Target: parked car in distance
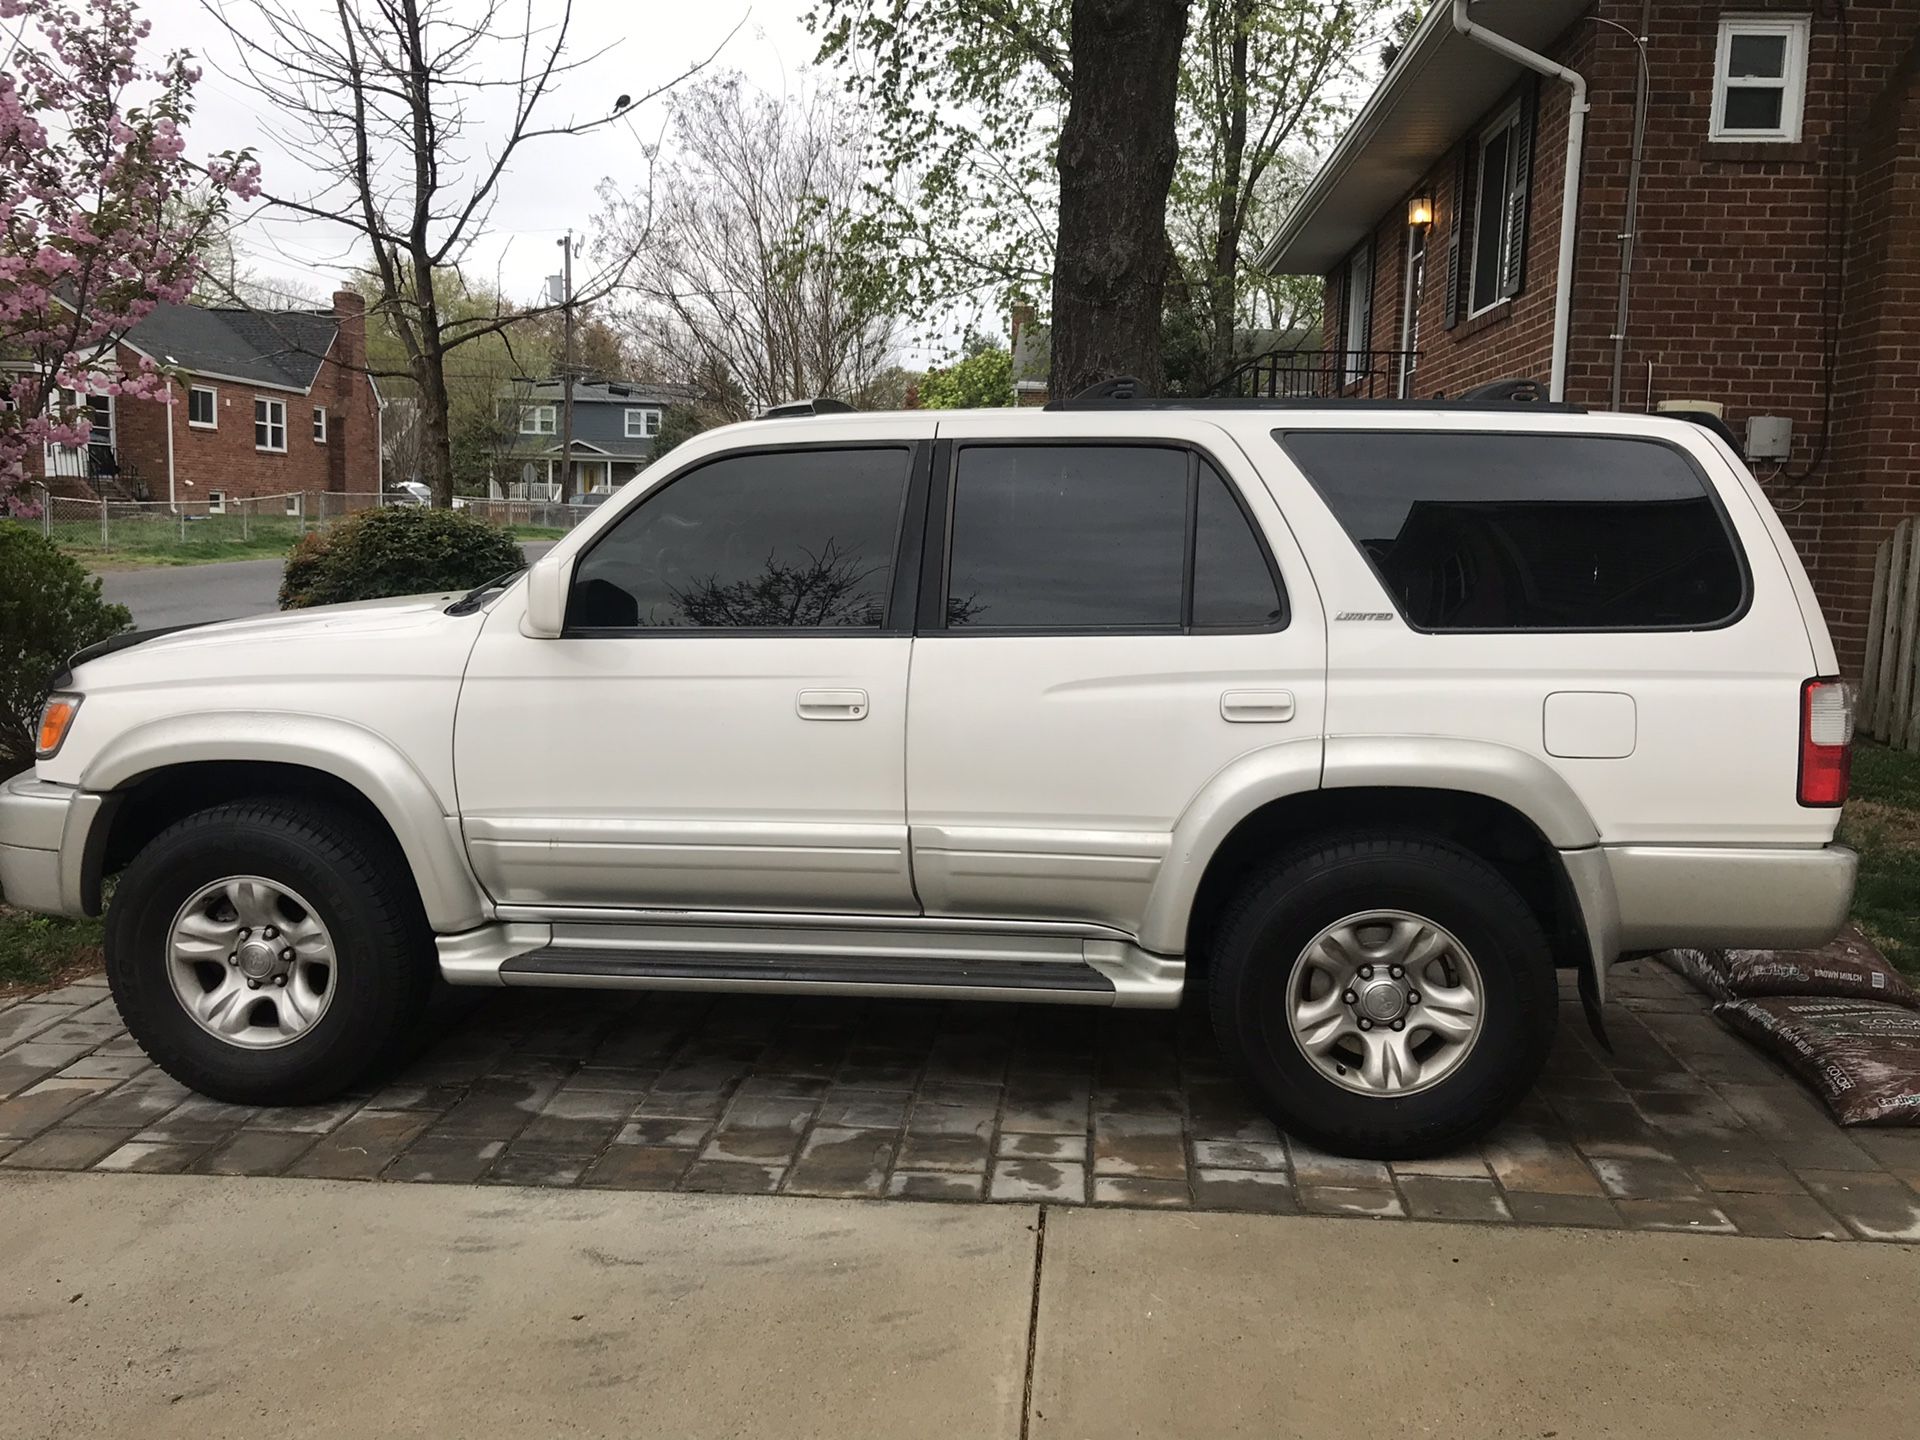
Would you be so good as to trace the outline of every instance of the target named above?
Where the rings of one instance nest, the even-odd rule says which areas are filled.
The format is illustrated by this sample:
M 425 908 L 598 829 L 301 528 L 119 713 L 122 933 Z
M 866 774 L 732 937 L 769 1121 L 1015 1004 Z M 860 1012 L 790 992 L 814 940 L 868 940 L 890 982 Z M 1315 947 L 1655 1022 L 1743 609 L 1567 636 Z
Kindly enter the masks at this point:
M 1559 970 L 1575 971 L 1597 1025 L 1611 962 L 1661 947 L 1814 945 L 1847 915 L 1856 860 L 1832 841 L 1849 771 L 1850 698 L 1806 577 L 1762 490 L 1723 440 L 1689 423 L 1546 406 L 1106 402 L 1032 410 L 816 415 L 706 431 L 601 506 L 525 573 L 493 589 L 305 611 L 110 642 L 78 656 L 44 713 L 39 764 L 0 794 L 0 882 L 14 905 L 93 914 L 112 874 L 106 965 L 131 1033 L 169 1074 L 214 1097 L 251 1104 L 312 1103 L 356 1083 L 412 1026 L 436 972 L 455 984 L 811 993 L 1171 1007 L 1197 988 L 1228 1059 L 1278 1125 L 1327 1149 L 1386 1158 L 1445 1151 L 1492 1125 L 1536 1080 L 1556 1030 Z M 627 738 L 618 748 L 542 744 L 589 712 Z
M 427 485 L 417 480 L 409 479 L 391 483 L 386 490 L 385 503 L 395 505 L 431 506 L 431 491 Z

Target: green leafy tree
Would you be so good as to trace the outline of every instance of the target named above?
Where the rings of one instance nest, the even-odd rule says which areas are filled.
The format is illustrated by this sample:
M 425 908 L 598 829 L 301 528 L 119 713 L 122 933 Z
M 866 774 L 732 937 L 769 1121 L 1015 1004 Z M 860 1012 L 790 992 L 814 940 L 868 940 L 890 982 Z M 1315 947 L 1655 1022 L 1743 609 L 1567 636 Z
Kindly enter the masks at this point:
M 660 427 L 653 439 L 652 455 L 649 464 L 657 463 L 676 447 L 711 427 L 697 408 L 691 405 L 670 406 L 662 412 Z
M 1010 406 L 1014 403 L 1011 351 L 1005 347 L 976 338 L 970 342 L 967 355 L 948 368 L 930 370 L 919 385 L 920 404 L 931 409 L 986 408 Z
M 37 716 L 54 679 L 76 651 L 131 628 L 131 616 L 125 607 L 103 601 L 100 581 L 35 530 L 18 523 L 0 521 L 0 779 L 13 774 L 33 763 Z

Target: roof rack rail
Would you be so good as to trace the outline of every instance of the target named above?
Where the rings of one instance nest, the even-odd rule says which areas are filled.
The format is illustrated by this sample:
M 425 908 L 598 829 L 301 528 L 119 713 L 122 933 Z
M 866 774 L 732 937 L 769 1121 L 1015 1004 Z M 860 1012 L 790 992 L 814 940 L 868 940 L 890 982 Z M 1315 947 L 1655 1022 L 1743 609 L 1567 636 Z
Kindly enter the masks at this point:
M 823 396 L 765 407 L 756 418 L 762 420 L 854 412 L 855 407 L 843 400 L 832 397 Z
M 1377 399 L 1361 396 L 1160 397 L 1141 393 L 1141 382 L 1133 377 L 1119 377 L 1091 385 L 1069 398 L 1050 402 L 1045 408 L 1050 411 L 1129 409 L 1173 410 L 1369 408 L 1387 410 L 1421 410 L 1532 411 L 1561 414 L 1586 414 L 1586 407 L 1546 401 L 1538 381 L 1518 378 L 1497 381 L 1476 387 L 1453 399 L 1438 397 L 1428 400 Z

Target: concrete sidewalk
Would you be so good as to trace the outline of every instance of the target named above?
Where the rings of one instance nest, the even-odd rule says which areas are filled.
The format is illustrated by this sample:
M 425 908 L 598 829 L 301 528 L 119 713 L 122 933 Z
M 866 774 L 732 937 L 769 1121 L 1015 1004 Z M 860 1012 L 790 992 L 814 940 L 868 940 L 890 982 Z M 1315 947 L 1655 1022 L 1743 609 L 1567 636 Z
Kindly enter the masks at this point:
M 0 1436 L 779 1436 L 1323 1436 L 1345 1433 L 1487 1436 L 1898 1434 L 1920 1405 L 1920 1338 L 1912 1322 L 1920 1249 L 1785 1241 L 1256 1216 L 98 1174 L 0 1177 Z

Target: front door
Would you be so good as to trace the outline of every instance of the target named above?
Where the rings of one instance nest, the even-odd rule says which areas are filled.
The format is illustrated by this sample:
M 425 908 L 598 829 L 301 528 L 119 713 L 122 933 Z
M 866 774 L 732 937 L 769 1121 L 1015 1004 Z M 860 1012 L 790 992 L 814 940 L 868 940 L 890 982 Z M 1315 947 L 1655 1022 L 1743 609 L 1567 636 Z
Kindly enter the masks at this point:
M 862 441 L 728 452 L 694 463 L 636 497 L 585 545 L 575 563 L 565 633 L 558 639 L 522 635 L 520 588 L 494 608 L 470 660 L 454 732 L 456 777 L 468 851 L 480 880 L 501 904 L 898 914 L 916 912 L 907 852 L 903 786 L 911 597 L 895 597 L 902 534 L 920 532 L 906 522 L 932 422 L 861 426 Z
M 986 417 L 942 421 L 932 489 L 933 538 L 911 684 L 907 781 L 915 876 L 927 914 L 1098 922 L 1136 933 L 1180 819 L 1213 778 L 1237 762 L 1278 746 L 1308 788 L 1317 783 L 1325 689 L 1325 630 L 1315 590 L 1271 497 L 1233 443 L 1215 427 L 1185 417 L 1103 417 L 1101 439 L 1085 437 L 1071 412 L 1018 427 Z

